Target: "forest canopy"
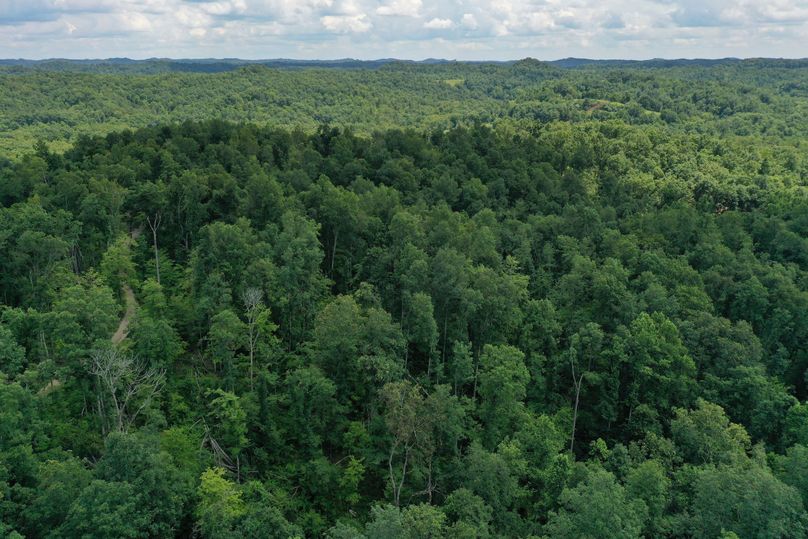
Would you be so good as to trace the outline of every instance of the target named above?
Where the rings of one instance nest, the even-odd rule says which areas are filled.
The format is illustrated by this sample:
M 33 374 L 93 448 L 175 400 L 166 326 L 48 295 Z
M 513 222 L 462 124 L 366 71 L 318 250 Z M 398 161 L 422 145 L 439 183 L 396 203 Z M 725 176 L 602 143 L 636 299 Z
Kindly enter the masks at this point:
M 394 538 L 803 538 L 808 532 L 808 178 L 805 66 L 773 61 L 674 67 L 586 66 L 574 70 L 527 60 L 510 65 L 386 65 L 376 69 L 272 69 L 253 65 L 221 73 L 83 73 L 10 68 L 0 74 L 3 150 L 0 180 L 0 534 L 11 537 Z
M 313 132 L 324 122 L 367 135 L 392 128 L 441 129 L 477 122 L 529 128 L 536 123 L 618 120 L 634 125 L 649 125 L 690 133 L 740 136 L 761 135 L 779 140 L 808 137 L 808 60 L 589 62 L 572 59 L 550 63 L 527 59 L 512 63 L 456 63 L 417 64 L 402 62 L 313 63 L 306 68 L 283 68 L 284 63 L 139 62 L 105 63 L 55 61 L 16 65 L 0 65 L 0 151 L 19 157 L 41 139 L 61 153 L 81 135 L 94 135 L 164 123 L 218 119 Z M 195 71 L 219 67 L 222 71 L 209 73 Z

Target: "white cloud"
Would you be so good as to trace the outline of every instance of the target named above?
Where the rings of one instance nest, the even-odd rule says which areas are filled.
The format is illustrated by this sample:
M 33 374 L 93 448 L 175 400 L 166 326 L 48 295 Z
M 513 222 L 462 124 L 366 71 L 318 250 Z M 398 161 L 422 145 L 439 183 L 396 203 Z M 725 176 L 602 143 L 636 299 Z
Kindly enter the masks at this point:
M 414 58 L 438 56 L 466 59 L 510 59 L 527 56 L 549 59 L 568 56 L 612 57 L 763 56 L 807 57 L 808 49 L 808 0 L 547 0 L 457 0 L 434 2 L 419 0 L 0 0 L 0 57 L 96 57 L 100 56 L 241 57 L 332 57 L 349 56 L 367 58 L 394 56 Z
M 461 26 L 467 29 L 472 30 L 476 30 L 479 26 L 475 16 L 470 13 L 464 13 L 461 19 Z
M 141 13 L 133 12 L 124 12 L 119 16 L 120 22 L 120 26 L 130 31 L 147 32 L 153 29 L 153 26 L 149 18 Z
M 322 16 L 320 20 L 324 28 L 330 31 L 338 33 L 359 33 L 366 32 L 372 28 L 372 24 L 365 14 L 354 15 Z
M 434 18 L 423 24 L 423 27 L 427 29 L 450 29 L 455 25 L 451 19 Z
M 220 16 L 225 15 L 240 14 L 245 12 L 247 8 L 246 2 L 243 0 L 234 0 L 232 1 L 219 1 L 200 3 L 199 5 L 201 9 L 211 15 Z
M 394 0 L 391 2 L 381 6 L 376 9 L 376 14 L 384 16 L 397 16 L 418 17 L 422 4 L 422 0 Z

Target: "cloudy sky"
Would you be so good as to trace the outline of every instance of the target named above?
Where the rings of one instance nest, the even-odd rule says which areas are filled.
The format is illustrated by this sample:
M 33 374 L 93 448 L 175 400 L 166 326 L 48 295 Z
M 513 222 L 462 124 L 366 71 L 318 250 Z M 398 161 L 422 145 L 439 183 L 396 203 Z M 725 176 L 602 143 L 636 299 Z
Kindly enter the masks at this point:
M 348 57 L 367 59 L 390 57 L 417 59 L 432 57 L 456 59 L 515 59 L 529 56 L 545 60 L 572 56 L 596 58 L 767 57 L 808 57 L 808 0 L 404 0 L 0 0 L 0 58 L 65 58 L 148 57 L 198 58 L 209 57 L 330 59 Z

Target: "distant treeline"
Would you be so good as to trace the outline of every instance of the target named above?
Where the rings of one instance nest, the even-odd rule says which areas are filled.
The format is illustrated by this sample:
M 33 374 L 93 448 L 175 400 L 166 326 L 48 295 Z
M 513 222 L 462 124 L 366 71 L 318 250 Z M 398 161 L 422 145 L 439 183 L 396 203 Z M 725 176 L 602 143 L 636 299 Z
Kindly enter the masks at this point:
M 10 156 L 19 155 L 40 139 L 56 150 L 64 150 L 80 135 L 92 135 L 162 123 L 215 118 L 312 132 L 325 123 L 367 135 L 379 130 L 403 127 L 445 129 L 461 125 L 499 125 L 527 134 L 550 122 L 618 121 L 634 125 L 649 125 L 679 132 L 727 136 L 758 136 L 794 140 L 808 136 L 808 68 L 803 60 L 655 60 L 644 62 L 565 60 L 554 64 L 528 59 L 510 63 L 463 63 L 435 60 L 418 63 L 381 60 L 367 63 L 348 60 L 328 63 L 275 60 L 272 66 L 235 60 L 185 61 L 124 60 L 52 61 L 0 67 L 0 149 Z
M 246 66 L 254 65 L 277 69 L 308 68 L 374 69 L 391 64 L 434 65 L 449 64 L 472 65 L 486 64 L 497 65 L 512 65 L 519 60 L 497 61 L 488 60 L 464 61 L 432 58 L 418 61 L 389 58 L 370 60 L 362 60 L 350 58 L 331 60 L 269 59 L 182 59 L 154 58 L 139 60 L 124 58 L 90 59 L 66 59 L 55 58 L 39 60 L 15 59 L 0 59 L 0 66 L 17 68 L 15 72 L 30 69 L 50 71 L 65 71 L 111 73 L 147 73 L 172 72 L 215 73 L 234 70 Z M 598 67 L 664 68 L 675 67 L 711 67 L 727 65 L 747 65 L 795 68 L 808 67 L 808 59 L 786 59 L 764 58 L 745 59 L 733 58 L 707 59 L 658 59 L 639 60 L 570 58 L 541 62 L 551 66 L 565 68 Z

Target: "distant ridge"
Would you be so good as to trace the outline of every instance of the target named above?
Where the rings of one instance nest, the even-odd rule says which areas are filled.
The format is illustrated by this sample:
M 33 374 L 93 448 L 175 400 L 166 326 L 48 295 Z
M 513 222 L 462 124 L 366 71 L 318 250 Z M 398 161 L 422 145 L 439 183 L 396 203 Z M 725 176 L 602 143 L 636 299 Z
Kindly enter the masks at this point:
M 768 63 L 789 68 L 808 68 L 808 59 L 753 58 L 749 59 L 732 58 L 706 59 L 663 59 L 659 58 L 643 60 L 609 59 L 591 59 L 570 57 L 551 61 L 537 61 L 532 59 L 501 61 L 489 61 L 483 60 L 463 61 L 434 58 L 419 60 L 406 60 L 391 58 L 364 60 L 349 58 L 329 60 L 308 60 L 283 58 L 250 60 L 234 58 L 173 59 L 169 58 L 152 58 L 141 60 L 126 58 L 88 59 L 64 59 L 56 58 L 39 60 L 19 59 L 0 59 L 0 67 L 4 67 L 5 72 L 23 70 L 96 72 L 130 72 L 145 73 L 190 72 L 209 73 L 224 72 L 250 66 L 258 66 L 281 69 L 321 68 L 344 69 L 376 69 L 392 64 L 415 65 L 437 65 L 456 64 L 477 65 L 482 64 L 505 65 L 521 64 L 526 60 L 531 60 L 539 64 L 568 69 L 608 67 L 655 68 L 691 67 L 706 67 Z
M 559 67 L 571 68 L 595 65 L 612 67 L 617 66 L 669 67 L 682 66 L 706 66 L 736 64 L 743 62 L 744 60 L 739 58 L 731 57 L 716 59 L 667 59 L 657 58 L 645 60 L 603 59 L 600 60 L 572 57 L 548 62 Z

